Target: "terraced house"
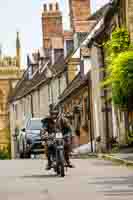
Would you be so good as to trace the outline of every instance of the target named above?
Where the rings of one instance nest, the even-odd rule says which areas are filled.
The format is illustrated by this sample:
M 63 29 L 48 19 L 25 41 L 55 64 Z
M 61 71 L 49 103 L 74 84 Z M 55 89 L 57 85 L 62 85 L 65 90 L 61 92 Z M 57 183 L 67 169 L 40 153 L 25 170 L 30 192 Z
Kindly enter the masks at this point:
M 131 23 L 132 17 L 131 9 L 133 1 L 131 0 L 126 1 L 118 0 L 111 1 L 91 16 L 90 3 L 88 0 L 70 0 L 69 2 L 71 15 L 70 16 L 71 27 L 70 31 L 63 31 L 62 16 L 58 4 L 44 5 L 44 10 L 42 16 L 43 44 L 43 50 L 37 52 L 31 56 L 28 56 L 27 61 L 28 68 L 14 90 L 10 99 L 11 125 L 11 134 L 14 133 L 16 126 L 22 127 L 25 120 L 28 116 L 39 117 L 43 117 L 49 113 L 49 109 L 55 106 L 59 106 L 65 112 L 73 112 L 73 117 L 72 122 L 73 130 L 76 134 L 77 144 L 84 144 L 90 142 L 97 143 L 99 136 L 100 139 L 102 150 L 105 151 L 110 148 L 110 141 L 112 137 L 118 137 L 120 143 L 124 143 L 125 132 L 123 132 L 125 124 L 123 117 L 121 121 L 121 129 L 120 133 L 117 124 L 117 115 L 114 107 L 111 102 L 107 101 L 108 97 L 107 91 L 100 87 L 100 83 L 104 79 L 105 75 L 101 69 L 106 66 L 105 59 L 106 55 L 102 44 L 109 39 L 113 30 L 117 27 L 125 25 L 128 29 L 132 40 L 132 27 Z M 12 156 L 15 156 L 13 140 L 12 142 Z M 80 6 L 80 14 L 78 11 Z

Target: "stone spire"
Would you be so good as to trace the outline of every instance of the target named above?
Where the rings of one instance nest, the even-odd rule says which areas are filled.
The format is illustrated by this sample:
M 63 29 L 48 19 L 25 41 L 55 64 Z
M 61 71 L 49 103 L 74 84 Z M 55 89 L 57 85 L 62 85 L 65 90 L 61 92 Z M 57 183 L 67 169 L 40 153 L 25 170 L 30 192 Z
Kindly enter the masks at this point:
M 20 53 L 21 47 L 20 43 L 19 32 L 17 32 L 16 43 L 16 65 L 19 69 L 20 68 L 21 62 L 21 57 Z
M 2 57 L 2 45 L 0 43 L 0 60 Z

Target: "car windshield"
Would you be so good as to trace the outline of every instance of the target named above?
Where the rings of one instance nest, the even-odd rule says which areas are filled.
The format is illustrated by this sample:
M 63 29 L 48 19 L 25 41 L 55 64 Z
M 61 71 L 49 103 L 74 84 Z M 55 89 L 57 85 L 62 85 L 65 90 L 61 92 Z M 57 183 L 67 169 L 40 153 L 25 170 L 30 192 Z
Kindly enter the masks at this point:
M 39 130 L 43 127 L 42 126 L 41 120 L 30 120 L 30 121 L 27 128 L 30 130 Z

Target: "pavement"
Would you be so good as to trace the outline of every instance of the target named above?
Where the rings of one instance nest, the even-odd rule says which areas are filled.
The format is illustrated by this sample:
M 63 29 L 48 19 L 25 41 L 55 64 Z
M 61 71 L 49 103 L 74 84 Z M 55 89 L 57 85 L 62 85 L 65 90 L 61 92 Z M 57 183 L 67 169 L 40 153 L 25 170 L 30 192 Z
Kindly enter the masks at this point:
M 117 161 L 123 164 L 133 166 L 133 154 L 129 153 L 131 154 L 118 153 L 114 153 L 116 154 L 99 154 L 98 156 L 102 158 L 108 159 L 113 161 Z
M 128 154 L 120 153 L 114 153 L 116 154 L 111 154 L 113 157 L 125 160 L 133 162 L 133 153 Z
M 111 154 L 111 157 L 112 155 L 115 159 L 119 159 L 124 161 L 125 162 L 129 162 L 133 164 L 133 147 L 127 147 L 120 149 L 120 152 L 118 153 Z
M 111 161 L 107 161 L 98 159 L 91 158 L 89 159 L 75 159 L 71 161 L 75 164 L 75 169 L 68 169 L 67 173 L 65 178 L 56 177 L 52 171 L 48 172 L 44 170 L 46 161 L 42 160 L 20 160 L 4 161 L 0 161 L 0 199 L 3 200 L 60 200 L 74 200 L 72 199 L 81 200 L 89 200 L 87 199 L 96 200 L 133 200 L 133 169 L 123 166 L 119 166 L 113 165 Z

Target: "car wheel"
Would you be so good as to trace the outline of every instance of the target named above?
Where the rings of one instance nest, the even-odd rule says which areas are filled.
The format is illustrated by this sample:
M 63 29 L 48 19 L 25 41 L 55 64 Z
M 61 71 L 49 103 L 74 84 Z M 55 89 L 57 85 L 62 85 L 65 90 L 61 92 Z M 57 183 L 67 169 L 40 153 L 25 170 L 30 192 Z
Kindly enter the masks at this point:
M 24 159 L 24 153 L 20 153 L 19 156 L 20 159 Z

